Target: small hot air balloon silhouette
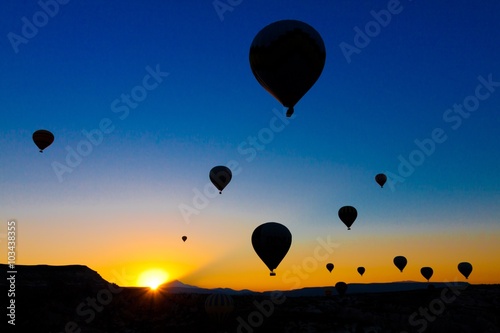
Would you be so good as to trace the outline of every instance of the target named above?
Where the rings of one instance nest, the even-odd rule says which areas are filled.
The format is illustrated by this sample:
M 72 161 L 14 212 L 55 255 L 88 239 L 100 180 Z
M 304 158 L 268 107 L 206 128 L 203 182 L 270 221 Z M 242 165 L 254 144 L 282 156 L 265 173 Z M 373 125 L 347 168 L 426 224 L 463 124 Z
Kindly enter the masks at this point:
M 351 206 L 344 206 L 339 209 L 338 214 L 339 217 L 342 222 L 347 226 L 348 230 L 351 230 L 351 225 L 353 224 L 357 217 L 357 209 Z
M 335 288 L 339 295 L 342 296 L 346 293 L 348 286 L 345 282 L 338 282 L 335 284 Z
M 210 170 L 209 177 L 211 181 L 214 185 L 219 191 L 220 195 L 221 194 L 223 189 L 228 185 L 232 178 L 232 173 L 230 169 L 228 167 L 224 166 L 215 166 Z
M 365 270 L 365 268 L 363 267 L 358 267 L 357 269 L 358 273 L 362 276 L 364 274 Z
M 421 269 L 421 273 L 423 277 L 427 279 L 427 281 L 429 281 L 433 274 L 433 269 L 430 267 L 422 267 Z
M 402 272 L 403 272 L 403 270 L 407 264 L 407 259 L 403 256 L 396 256 L 393 260 L 394 263 L 397 268 Z
M 461 274 L 464 275 L 465 278 L 468 279 L 468 277 L 471 273 L 473 268 L 471 264 L 468 262 L 462 262 L 458 264 L 458 269 Z
M 387 180 L 387 176 L 385 174 L 381 173 L 379 175 L 378 173 L 375 177 L 376 182 L 380 185 L 381 188 L 383 188 L 383 186 L 386 182 Z
M 221 293 L 215 293 L 208 296 L 205 302 L 205 308 L 206 312 L 216 323 L 221 324 L 225 322 L 230 314 L 234 309 L 234 303 L 233 299 L 230 295 Z
M 185 242 L 187 240 L 187 236 L 182 236 L 182 240 Z
M 276 276 L 275 272 L 273 272 L 286 255 L 291 245 L 292 240 L 292 236 L 288 228 L 281 224 L 276 222 L 267 222 L 257 227 L 252 234 L 251 240 L 254 249 L 257 254 L 270 270 L 270 276 Z
M 50 131 L 42 129 L 35 131 L 32 136 L 32 139 L 39 149 L 40 153 L 42 153 L 44 149 L 51 145 L 52 144 L 54 140 L 54 136 Z
M 255 36 L 251 45 L 249 57 L 251 69 L 259 84 L 281 103 L 285 107 L 289 108 L 286 114 L 288 118 L 293 114 L 295 105 L 308 91 L 315 83 L 321 74 L 325 63 L 326 56 L 325 45 L 319 33 L 311 26 L 303 22 L 295 20 L 282 20 L 270 24 L 265 27 Z
M 331 274 L 331 272 L 334 268 L 334 264 L 333 263 L 330 263 L 326 264 L 327 271 L 328 270 Z

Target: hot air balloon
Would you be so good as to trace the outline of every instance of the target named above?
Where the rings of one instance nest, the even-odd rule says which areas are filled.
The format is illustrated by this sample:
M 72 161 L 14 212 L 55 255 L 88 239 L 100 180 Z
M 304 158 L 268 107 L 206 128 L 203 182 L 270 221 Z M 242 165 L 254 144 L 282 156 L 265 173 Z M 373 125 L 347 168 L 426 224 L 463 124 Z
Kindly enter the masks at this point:
M 230 295 L 226 294 L 219 293 L 215 293 L 208 296 L 205 302 L 205 309 L 207 313 L 216 323 L 221 324 L 225 322 L 229 315 L 234 309 L 234 303 L 233 299 Z
M 396 256 L 393 260 L 394 263 L 397 268 L 402 272 L 403 272 L 403 270 L 407 264 L 407 259 L 403 256 Z
M 230 169 L 225 166 L 215 166 L 210 170 L 209 177 L 211 181 L 218 190 L 221 195 L 223 189 L 228 185 L 232 178 L 232 173 Z
M 422 267 L 420 271 L 421 271 L 422 276 L 427 279 L 428 282 L 431 277 L 432 277 L 433 273 L 433 269 L 430 267 Z
M 386 182 L 387 180 L 387 176 L 385 174 L 381 173 L 379 175 L 378 173 L 375 177 L 376 182 L 380 185 L 381 188 L 383 188 L 383 186 Z
M 40 153 L 42 153 L 44 149 L 51 145 L 53 143 L 54 139 L 54 135 L 49 131 L 41 129 L 34 132 L 32 136 L 32 139 L 39 149 Z
M 187 236 L 182 236 L 182 240 L 185 242 L 187 240 Z
M 357 217 L 357 209 L 351 206 L 344 206 L 339 209 L 338 214 L 338 215 L 341 220 L 348 228 L 348 230 L 351 230 L 351 225 L 353 224 Z
M 252 244 L 255 251 L 260 258 L 270 270 L 271 277 L 276 275 L 273 271 L 283 259 L 287 253 L 291 245 L 292 240 L 292 236 L 288 228 L 281 224 L 276 222 L 267 222 L 257 227 L 254 231 L 251 238 Z
M 358 273 L 362 276 L 364 274 L 365 270 L 365 268 L 363 267 L 358 267 L 357 269 Z
M 251 45 L 249 57 L 251 69 L 259 84 L 281 103 L 284 107 L 288 108 L 287 118 L 293 114 L 295 105 L 317 81 L 323 69 L 326 57 L 325 45 L 319 33 L 311 26 L 303 22 L 295 20 L 282 20 L 270 24 L 265 27 L 255 36 Z
M 326 264 L 327 271 L 328 270 L 331 274 L 331 272 L 334 268 L 334 264 L 333 263 L 330 263 Z
M 335 288 L 340 296 L 342 296 L 346 293 L 348 286 L 345 282 L 338 282 L 335 284 Z
M 471 264 L 468 262 L 462 262 L 458 264 L 458 269 L 461 274 L 464 275 L 465 278 L 468 279 L 468 277 L 471 273 L 473 268 Z

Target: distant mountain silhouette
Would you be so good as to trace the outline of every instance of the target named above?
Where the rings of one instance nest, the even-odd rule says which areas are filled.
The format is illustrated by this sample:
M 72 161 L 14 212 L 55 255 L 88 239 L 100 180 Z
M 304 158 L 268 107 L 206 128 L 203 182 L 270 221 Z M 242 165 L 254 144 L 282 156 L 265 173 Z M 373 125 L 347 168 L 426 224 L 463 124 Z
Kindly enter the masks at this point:
M 192 293 L 203 294 L 220 293 L 232 295 L 242 295 L 256 293 L 249 290 L 235 290 L 228 288 L 216 288 L 212 289 L 202 288 L 182 283 L 181 281 L 176 280 L 162 284 L 159 288 L 160 290 L 164 290 L 170 293 Z

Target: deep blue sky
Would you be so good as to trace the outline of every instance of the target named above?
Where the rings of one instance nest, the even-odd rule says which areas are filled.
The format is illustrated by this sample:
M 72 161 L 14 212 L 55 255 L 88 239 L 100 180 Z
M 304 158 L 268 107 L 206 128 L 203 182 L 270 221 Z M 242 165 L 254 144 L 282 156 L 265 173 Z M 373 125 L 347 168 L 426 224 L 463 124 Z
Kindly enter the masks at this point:
M 75 234 L 89 240 L 102 230 L 135 228 L 139 215 L 145 218 L 139 223 L 151 233 L 179 236 L 218 219 L 225 222 L 203 232 L 203 236 L 233 231 L 226 226 L 234 223 L 244 254 L 255 259 L 247 239 L 257 224 L 276 220 L 290 227 L 297 243 L 314 241 L 318 235 L 344 233 L 345 228 L 336 216 L 339 206 L 355 205 L 360 215 L 355 225 L 365 237 L 374 231 L 394 235 L 417 232 L 425 235 L 457 229 L 466 234 L 479 231 L 500 237 L 500 147 L 500 84 L 478 88 L 485 97 L 467 119 L 444 117 L 449 109 L 475 94 L 481 77 L 500 83 L 500 1 L 475 2 L 391 1 L 233 1 L 238 4 L 219 16 L 212 1 L 127 1 L 113 2 L 72 0 L 62 6 L 34 36 L 13 47 L 12 34 L 22 36 L 23 16 L 31 23 L 42 7 L 35 1 L 5 1 L 0 4 L 0 73 L 0 220 L 15 218 L 28 227 L 44 225 L 44 229 L 33 228 L 46 242 L 56 228 L 67 246 Z M 295 107 L 295 117 L 249 162 L 250 154 L 241 152 L 249 147 L 248 137 L 257 136 L 283 107 L 258 84 L 251 71 L 247 54 L 254 36 L 263 26 L 281 19 L 299 19 L 313 26 L 322 36 L 327 52 L 325 67 L 319 80 Z M 224 193 L 186 223 L 178 208 L 183 204 L 192 205 L 195 189 L 203 190 L 211 167 L 234 160 L 240 163 L 240 170 Z M 437 127 L 446 136 L 412 173 L 404 176 L 405 182 L 379 189 L 372 178 L 381 171 L 398 175 L 399 155 L 406 159 L 418 148 L 414 141 L 428 139 Z M 53 168 L 54 162 L 65 163 L 68 147 L 74 150 L 85 137 L 81 132 L 95 129 L 107 117 L 114 129 L 60 182 Z M 123 119 L 113 112 L 112 103 L 142 83 L 148 67 L 170 73 Z M 386 9 L 391 3 L 399 12 L 347 61 L 339 45 L 354 44 L 356 26 L 363 31 L 375 13 Z M 53 131 L 56 141 L 40 155 L 30 137 L 39 127 Z M 82 248 L 82 257 L 59 258 L 56 250 L 46 253 L 46 262 L 85 261 Z M 26 262 L 45 261 L 41 258 L 26 253 Z M 109 250 L 104 236 L 98 243 L 102 252 Z

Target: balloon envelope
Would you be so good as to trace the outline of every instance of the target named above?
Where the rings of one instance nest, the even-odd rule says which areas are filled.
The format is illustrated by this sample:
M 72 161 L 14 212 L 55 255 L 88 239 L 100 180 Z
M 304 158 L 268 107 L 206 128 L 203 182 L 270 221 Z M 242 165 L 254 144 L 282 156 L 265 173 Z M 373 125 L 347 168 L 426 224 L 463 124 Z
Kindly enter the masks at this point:
M 402 272 L 403 272 L 403 270 L 407 264 L 407 259 L 403 256 L 396 256 L 393 260 L 394 263 L 397 268 Z
M 335 284 L 335 288 L 340 296 L 343 296 L 346 292 L 348 287 L 346 283 L 344 282 L 338 282 Z
M 468 262 L 462 262 L 458 264 L 458 269 L 461 274 L 467 279 L 471 273 L 473 268 L 471 264 Z
M 182 236 L 182 240 L 185 242 L 187 240 L 187 236 Z
M 260 258 L 266 265 L 269 268 L 271 277 L 275 275 L 274 271 L 287 253 L 291 245 L 292 240 L 292 236 L 288 228 L 281 224 L 276 222 L 267 222 L 257 227 L 254 231 L 251 238 L 252 244 L 255 251 Z
M 210 180 L 219 191 L 219 193 L 222 193 L 222 190 L 228 185 L 232 178 L 232 173 L 230 169 L 225 166 L 216 166 L 211 169 L 209 175 Z
M 330 273 L 334 268 L 334 264 L 332 263 L 328 263 L 326 266 L 327 269 Z
M 383 188 L 383 186 L 386 182 L 387 180 L 387 176 L 385 174 L 381 173 L 379 175 L 378 173 L 375 177 L 376 182 L 380 185 L 381 188 Z
M 208 296 L 205 302 L 205 309 L 207 313 L 212 319 L 218 323 L 223 323 L 234 309 L 234 303 L 233 299 L 230 295 L 226 294 L 219 293 L 215 293 Z
M 38 147 L 40 152 L 42 153 L 44 149 L 51 145 L 53 143 L 54 139 L 54 135 L 49 131 L 41 129 L 42 130 L 38 130 L 33 133 L 32 138 L 34 142 L 37 146 Z
M 348 230 L 350 230 L 350 228 L 356 219 L 357 217 L 357 209 L 351 206 L 344 206 L 339 209 L 338 214 L 339 217 L 343 223 L 347 226 Z
M 288 108 L 287 114 L 289 118 L 293 113 L 293 107 L 302 98 L 318 79 L 324 67 L 326 56 L 325 45 L 319 33 L 311 26 L 303 22 L 295 20 L 280 20 L 266 26 L 255 36 L 251 45 L 249 57 L 251 69 L 259 84 L 265 89 L 283 105 Z
M 358 273 L 362 276 L 364 274 L 365 270 L 365 268 L 363 267 L 358 267 L 357 269 Z
M 421 273 L 423 277 L 427 279 L 428 282 L 431 277 L 432 277 L 433 273 L 433 269 L 430 267 L 422 267 L 421 269 Z

